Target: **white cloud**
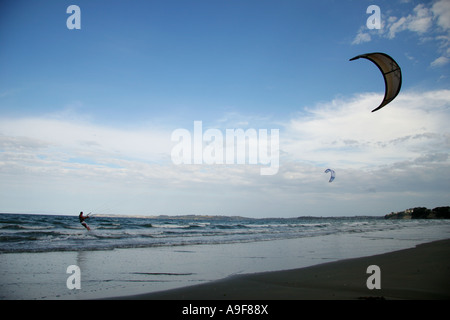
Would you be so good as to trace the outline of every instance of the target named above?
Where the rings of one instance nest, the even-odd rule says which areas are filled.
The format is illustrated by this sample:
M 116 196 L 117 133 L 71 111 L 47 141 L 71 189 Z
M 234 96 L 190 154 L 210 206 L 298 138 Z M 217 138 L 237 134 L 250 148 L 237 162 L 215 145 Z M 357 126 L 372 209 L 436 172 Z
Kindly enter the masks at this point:
M 406 159 L 412 159 L 419 156 L 430 146 L 432 141 L 440 141 L 448 131 L 446 123 L 449 119 L 448 110 L 450 98 L 450 91 L 438 91 L 419 94 L 403 93 L 387 107 L 372 114 L 370 110 L 382 100 L 382 96 L 377 94 L 365 94 L 359 95 L 350 100 L 335 100 L 329 103 L 312 108 L 309 113 L 292 120 L 286 126 L 289 138 L 286 142 L 280 141 L 281 149 L 301 160 L 316 163 L 321 163 L 343 167 L 361 168 L 369 166 L 376 166 Z
M 169 147 L 167 143 L 170 138 L 170 133 L 147 129 L 141 129 L 129 130 L 109 128 L 74 120 L 39 117 L 37 118 L 30 118 L 10 119 L 6 118 L 0 119 L 0 134 L 4 135 L 3 142 L 4 146 L 7 142 L 5 139 L 16 139 L 16 145 L 32 140 L 37 144 L 46 145 L 50 148 L 67 154 L 67 157 L 90 157 L 97 160 L 101 157 L 114 156 L 121 159 L 133 159 L 133 158 L 158 160 L 163 155 L 167 154 Z
M 419 4 L 415 6 L 410 14 L 398 17 L 393 15 L 383 17 L 381 30 L 369 30 L 363 26 L 359 29 L 355 38 L 352 43 L 355 45 L 371 41 L 376 35 L 390 39 L 395 39 L 401 32 L 411 32 L 417 34 L 421 41 L 428 41 L 433 40 L 437 42 L 436 50 L 439 55 L 431 64 L 432 67 L 439 67 L 447 64 L 450 58 L 450 1 L 446 0 L 440 0 L 430 4 Z
M 283 138 L 280 142 L 284 157 L 281 161 L 280 174 L 283 178 L 283 185 L 291 185 L 299 194 L 306 194 L 310 197 L 336 201 L 336 205 L 346 207 L 345 203 L 351 199 L 356 206 L 364 207 L 360 200 L 367 203 L 367 207 L 382 208 L 376 201 L 386 201 L 386 206 L 393 208 L 436 201 L 440 199 L 442 205 L 450 195 L 449 179 L 442 179 L 442 174 L 450 169 L 450 131 L 447 124 L 450 119 L 450 90 L 443 90 L 419 93 L 404 92 L 386 107 L 374 113 L 369 112 L 382 99 L 381 95 L 368 93 L 357 95 L 351 99 L 339 99 L 311 107 L 308 112 L 297 116 L 286 123 Z M 336 169 L 337 179 L 330 186 L 323 183 L 327 178 L 323 171 L 328 167 Z
M 42 118 L 0 119 L 0 209 L 22 211 L 25 205 L 30 210 L 75 212 L 81 207 L 94 209 L 105 201 L 114 213 L 155 214 L 221 214 L 255 216 L 333 215 L 356 214 L 382 214 L 416 205 L 443 205 L 442 201 L 449 198 L 450 182 L 442 176 L 450 170 L 450 132 L 448 125 L 450 118 L 450 89 L 418 93 L 403 92 L 389 105 L 373 114 L 371 110 L 383 99 L 380 94 L 368 93 L 356 95 L 349 99 L 338 99 L 312 106 L 305 111 L 280 124 L 280 169 L 278 175 L 261 177 L 259 165 L 172 165 L 170 157 L 171 148 L 170 133 L 174 128 L 159 130 L 140 129 L 126 130 L 101 126 L 86 122 L 81 126 L 76 120 Z M 336 169 L 337 179 L 330 184 L 324 170 L 328 167 Z
M 406 26 L 405 26 L 407 18 L 403 17 L 397 20 L 397 18 L 395 17 L 393 17 L 390 19 L 391 23 L 387 29 L 389 30 L 388 33 L 388 38 L 392 39 L 395 37 L 396 33 L 401 31 L 406 30 Z
M 398 33 L 406 30 L 417 33 L 421 35 L 431 30 L 432 25 L 433 17 L 432 11 L 423 4 L 418 4 L 413 10 L 414 14 L 409 14 L 408 16 L 399 18 L 392 16 L 388 17 L 386 27 L 387 33 L 387 37 L 391 39 L 395 38 Z
M 449 31 L 450 29 L 450 2 L 447 0 L 439 0 L 441 1 L 436 1 L 433 5 L 431 9 L 437 21 L 437 24 L 445 31 Z
M 442 56 L 436 59 L 431 63 L 431 67 L 440 67 L 445 65 L 450 62 L 450 59 L 445 56 Z
M 408 30 L 422 34 L 430 30 L 430 29 L 432 25 L 432 15 L 431 11 L 422 4 L 418 4 L 414 9 L 414 15 L 409 15 L 407 19 L 408 21 Z
M 370 42 L 371 41 L 371 37 L 369 33 L 368 32 L 364 32 L 366 28 L 364 27 L 362 28 L 360 28 L 360 29 L 355 37 L 355 38 L 352 43 L 353 44 L 361 44 L 366 42 Z

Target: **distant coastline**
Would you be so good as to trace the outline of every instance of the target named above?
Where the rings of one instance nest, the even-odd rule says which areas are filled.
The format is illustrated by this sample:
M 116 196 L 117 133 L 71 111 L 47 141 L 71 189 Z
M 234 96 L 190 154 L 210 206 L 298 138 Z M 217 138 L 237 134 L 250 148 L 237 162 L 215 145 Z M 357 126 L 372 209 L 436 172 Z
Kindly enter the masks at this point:
M 162 220 L 166 219 L 177 220 L 231 220 L 250 219 L 254 219 L 240 216 L 236 216 L 214 215 L 195 215 L 191 214 L 185 215 L 176 215 L 172 216 L 168 215 L 137 215 L 115 214 L 94 214 L 95 217 L 118 218 L 134 218 L 153 219 L 157 219 Z
M 438 207 L 430 209 L 423 207 L 418 207 L 407 209 L 403 211 L 397 212 L 392 212 L 389 214 L 385 215 L 385 219 L 450 219 L 450 206 L 446 206 L 442 207 Z

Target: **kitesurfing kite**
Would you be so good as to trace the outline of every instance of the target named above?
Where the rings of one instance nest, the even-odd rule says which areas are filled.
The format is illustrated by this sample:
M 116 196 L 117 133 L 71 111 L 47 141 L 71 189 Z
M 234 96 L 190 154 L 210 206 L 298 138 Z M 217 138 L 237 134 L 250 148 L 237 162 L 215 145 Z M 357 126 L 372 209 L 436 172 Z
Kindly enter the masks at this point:
M 361 54 L 349 60 L 352 61 L 360 58 L 364 58 L 369 60 L 375 63 L 382 73 L 384 78 L 385 86 L 385 93 L 384 98 L 380 105 L 371 112 L 377 111 L 392 101 L 398 94 L 400 90 L 402 81 L 402 77 L 401 70 L 399 66 L 394 59 L 385 53 L 376 52 L 374 53 Z
M 331 169 L 327 169 L 326 168 L 325 173 L 331 172 L 331 175 L 329 180 L 330 184 L 335 178 L 335 171 Z

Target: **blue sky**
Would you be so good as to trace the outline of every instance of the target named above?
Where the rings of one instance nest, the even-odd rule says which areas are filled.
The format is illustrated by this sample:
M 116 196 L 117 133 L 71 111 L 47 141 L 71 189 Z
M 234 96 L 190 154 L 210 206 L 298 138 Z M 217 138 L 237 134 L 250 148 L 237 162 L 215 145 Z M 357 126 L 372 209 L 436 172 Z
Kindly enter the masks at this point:
M 215 214 L 257 216 L 338 215 L 379 215 L 420 205 L 431 207 L 448 204 L 450 181 L 441 174 L 449 169 L 449 132 L 447 128 L 450 102 L 450 5 L 448 1 L 216 1 L 3 1 L 0 7 L 0 211 L 72 214 L 81 210 L 133 214 Z M 202 121 L 204 126 L 224 131 L 228 128 L 280 129 L 280 169 L 277 175 L 263 177 L 255 166 L 174 165 L 170 158 L 172 132 L 178 128 L 192 129 L 195 120 Z M 359 53 L 383 51 L 395 58 L 403 72 L 402 91 L 396 100 L 376 113 L 369 113 L 382 99 L 384 84 L 378 69 L 367 60 L 347 61 Z M 66 8 L 73 3 L 81 8 L 81 30 L 68 30 Z M 381 11 L 381 30 L 368 30 L 366 7 L 377 4 Z M 329 185 L 322 171 L 331 166 L 337 171 L 337 179 Z

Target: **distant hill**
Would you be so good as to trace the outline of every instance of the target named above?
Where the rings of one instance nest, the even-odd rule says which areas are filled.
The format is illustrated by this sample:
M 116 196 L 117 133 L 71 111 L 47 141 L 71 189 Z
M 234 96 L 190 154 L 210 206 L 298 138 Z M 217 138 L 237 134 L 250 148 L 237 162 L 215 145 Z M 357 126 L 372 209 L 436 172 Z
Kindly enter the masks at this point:
M 393 212 L 389 214 L 385 215 L 385 219 L 450 219 L 450 206 L 445 206 L 443 207 L 437 207 L 433 209 L 429 209 L 424 207 L 418 207 L 407 209 L 403 211 L 397 212 Z
M 154 216 L 138 215 L 114 214 L 95 214 L 95 217 L 121 218 L 140 218 L 153 219 L 166 220 L 164 219 L 179 220 L 232 220 L 249 219 L 253 219 L 239 216 L 233 216 L 211 215 L 179 215 L 175 216 L 163 215 Z

